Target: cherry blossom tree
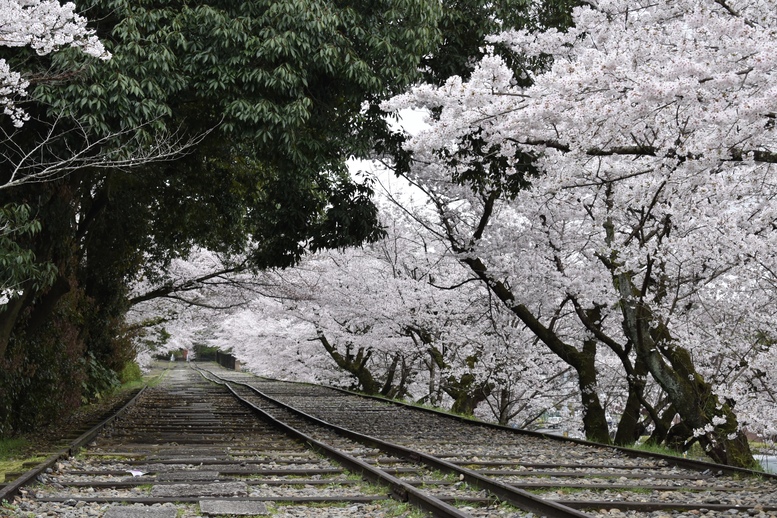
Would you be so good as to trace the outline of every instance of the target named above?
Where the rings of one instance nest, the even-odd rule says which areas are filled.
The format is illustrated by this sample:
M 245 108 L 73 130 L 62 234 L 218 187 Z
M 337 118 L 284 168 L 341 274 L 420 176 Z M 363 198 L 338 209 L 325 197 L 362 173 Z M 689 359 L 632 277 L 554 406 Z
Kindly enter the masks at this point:
M 86 24 L 86 19 L 75 13 L 75 5 L 71 3 L 61 4 L 55 0 L 0 0 L 0 46 L 14 48 L 30 48 L 40 55 L 45 55 L 67 46 L 78 48 L 87 54 L 105 60 L 111 56 Z M 16 298 L 27 284 L 33 284 L 36 290 L 50 286 L 55 278 L 55 268 L 51 263 L 35 264 L 35 254 L 20 243 L 40 230 L 40 222 L 33 218 L 29 205 L 5 202 L 0 208 L 0 261 L 4 270 L 0 278 L 0 312 L 11 299 Z M 7 130 L 6 120 L 0 120 L 0 162 L 3 170 L 0 176 L 0 191 L 30 179 L 26 172 L 27 168 L 39 166 L 38 157 L 42 144 L 30 150 L 21 150 L 13 140 L 13 135 L 30 117 L 18 103 L 26 96 L 30 80 L 19 71 L 12 70 L 6 58 L 0 58 L 0 107 L 15 130 Z M 5 313 L 0 330 L 0 357 L 6 351 L 5 334 L 16 315 L 12 312 Z M 49 163 L 49 169 L 59 169 L 63 164 Z M 54 131 L 42 140 L 48 144 Z M 91 152 L 95 147 L 89 147 L 87 151 Z M 42 178 L 50 176 L 46 172 Z M 40 173 L 36 170 L 33 177 Z
M 48 54 L 64 46 L 72 46 L 80 49 L 87 54 L 102 59 L 110 59 L 110 53 L 106 51 L 94 32 L 86 26 L 87 20 L 75 12 L 75 4 L 71 2 L 61 4 L 56 0 L 1 0 L 0 5 L 0 45 L 7 47 L 30 47 L 40 55 Z M 28 118 L 27 113 L 14 101 L 25 96 L 30 82 L 20 72 L 12 70 L 5 59 L 0 58 L 0 105 L 16 127 L 21 127 Z
M 492 38 L 522 58 L 507 60 L 493 52 L 482 59 L 467 81 L 452 76 L 442 87 L 420 86 L 384 105 L 388 111 L 411 107 L 430 109 L 429 128 L 408 139 L 406 149 L 415 155 L 412 167 L 403 172 L 425 191 L 437 213 L 437 227 L 459 259 L 471 268 L 536 336 L 577 371 L 591 432 L 603 416 L 597 367 L 602 354 L 618 359 L 622 386 L 629 388 L 624 417 L 632 414 L 631 432 L 640 411 L 650 412 L 658 436 L 666 440 L 673 415 L 681 416 L 681 438 L 699 440 L 714 460 L 735 465 L 753 465 L 743 427 L 768 430 L 751 410 L 774 416 L 773 395 L 761 388 L 773 371 L 775 324 L 768 310 L 774 299 L 775 187 L 777 92 L 777 14 L 769 2 L 694 0 L 643 2 L 608 0 L 575 9 L 573 27 L 566 31 L 507 31 Z M 648 395 L 652 384 L 660 388 L 669 405 L 662 413 Z
M 454 259 L 446 255 L 445 244 L 411 225 L 416 223 L 392 206 L 383 206 L 388 237 L 364 248 L 322 252 L 312 255 L 293 268 L 258 273 L 226 272 L 215 255 L 203 250 L 188 261 L 173 261 L 167 281 L 137 285 L 135 319 L 161 326 L 171 336 L 161 350 L 177 349 L 186 343 L 202 343 L 232 352 L 251 372 L 272 377 L 322 382 L 391 397 L 402 397 L 496 420 L 504 424 L 512 421 L 525 425 L 535 422 L 547 408 L 569 400 L 569 379 L 557 376 L 559 360 L 552 355 L 526 355 L 532 339 L 501 305 L 494 305 L 486 290 Z

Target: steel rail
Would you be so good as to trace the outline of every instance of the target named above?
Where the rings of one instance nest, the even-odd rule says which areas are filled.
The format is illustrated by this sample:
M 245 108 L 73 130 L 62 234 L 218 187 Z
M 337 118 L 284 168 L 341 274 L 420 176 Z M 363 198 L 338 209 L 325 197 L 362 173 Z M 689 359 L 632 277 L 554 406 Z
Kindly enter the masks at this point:
M 322 387 L 314 384 L 273 380 L 280 383 L 324 388 L 365 399 L 370 399 L 416 410 L 420 410 L 446 418 L 461 421 L 486 428 L 503 430 L 514 434 L 615 450 L 633 458 L 641 458 L 664 461 L 669 466 L 691 470 L 697 472 L 701 478 L 710 479 L 720 475 L 725 475 L 737 477 L 742 475 L 765 479 L 776 479 L 777 475 L 748 469 L 716 464 L 709 462 L 641 451 L 623 447 L 608 445 L 577 439 L 573 439 L 523 430 L 518 430 L 504 426 L 453 415 L 433 409 L 419 407 L 403 402 L 390 400 L 379 396 L 364 395 L 335 387 Z M 687 510 L 714 509 L 720 511 L 730 509 L 741 511 L 752 509 L 753 505 L 697 503 L 687 502 L 641 502 L 621 501 L 607 505 L 607 501 L 590 500 L 580 501 L 558 499 L 554 502 L 573 509 L 587 509 L 614 508 L 637 511 L 687 509 Z M 507 483 L 509 487 L 517 489 L 521 488 L 572 487 L 591 490 L 616 489 L 626 490 L 640 488 L 661 491 L 674 491 L 688 489 L 681 487 L 646 486 L 630 484 L 621 484 L 605 487 L 594 485 L 559 483 L 548 484 L 520 483 Z M 741 491 L 743 488 L 713 487 L 699 487 L 698 492 L 711 490 L 732 492 Z M 568 474 L 561 472 L 532 472 L 537 475 L 546 475 L 577 477 L 582 476 L 580 473 Z M 510 463 L 514 464 L 550 468 L 568 466 L 563 464 L 542 463 L 538 464 Z M 755 506 L 769 512 L 777 510 L 777 506 L 759 504 Z M 639 475 L 638 478 L 679 478 L 675 476 Z M 493 465 L 502 464 L 496 461 L 487 464 Z M 260 394 L 261 391 L 244 383 Z M 587 466 L 573 465 L 574 469 Z M 598 467 L 623 467 L 604 465 Z M 691 487 L 692 492 L 698 490 Z M 437 467 L 442 470 L 442 466 Z
M 393 405 L 421 411 L 483 427 L 501 430 L 518 435 L 522 435 L 562 442 L 569 442 L 587 446 L 606 448 L 612 449 L 633 457 L 649 459 L 662 460 L 675 467 L 699 471 L 709 470 L 711 473 L 718 474 L 755 476 L 770 479 L 777 479 L 777 473 L 773 473 L 720 464 L 702 460 L 692 459 L 654 452 L 648 452 L 627 447 L 590 441 L 523 429 L 518 429 L 507 426 L 449 413 L 437 409 L 417 405 L 372 394 L 364 394 L 340 387 L 319 385 L 305 382 L 294 382 L 266 377 L 257 376 L 257 378 L 264 380 L 290 384 L 303 385 L 311 387 L 322 387 L 363 399 L 379 401 Z
M 198 371 L 204 378 L 212 382 L 224 385 L 238 400 L 249 408 L 265 421 L 281 429 L 287 434 L 307 443 L 314 450 L 334 460 L 349 469 L 374 482 L 388 486 L 391 491 L 390 496 L 401 502 L 408 502 L 440 518 L 472 518 L 467 514 L 435 497 L 426 494 L 403 481 L 367 463 L 316 439 L 275 418 L 271 415 L 239 395 L 229 383 L 215 374 L 196 367 Z M 211 379 L 202 372 L 207 372 L 218 380 Z
M 252 497 L 242 496 L 238 497 L 186 496 L 162 497 L 120 497 L 122 498 L 91 496 L 79 496 L 77 500 L 92 503 L 109 503 L 140 504 L 149 505 L 167 503 L 180 503 L 193 504 L 208 500 L 219 501 L 248 502 L 273 502 L 302 503 L 368 503 L 387 500 L 385 495 L 365 495 L 367 496 L 333 497 L 300 497 L 282 496 Z M 36 501 L 50 503 L 63 503 L 74 500 L 72 496 L 63 497 L 47 497 L 37 498 Z M 463 515 L 469 518 L 473 518 L 469 515 Z
M 243 386 L 265 399 L 290 411 L 307 420 L 335 431 L 343 436 L 366 445 L 372 446 L 392 455 L 418 463 L 422 463 L 439 470 L 458 475 L 469 484 L 488 491 L 500 500 L 536 514 L 553 518 L 587 518 L 591 516 L 570 507 L 540 498 L 530 493 L 491 479 L 480 474 L 475 471 L 427 454 L 338 426 L 317 418 L 267 395 L 247 383 L 225 380 L 213 372 L 205 371 L 227 384 L 231 383 Z M 400 481 L 405 486 L 409 487 L 415 492 L 420 492 L 408 484 Z M 386 472 L 368 465 L 370 469 L 382 473 Z
M 598 501 L 585 501 L 561 500 L 567 505 L 571 507 L 606 509 L 616 509 L 624 511 L 649 512 L 658 511 L 713 511 L 722 514 L 735 509 L 738 513 L 747 513 L 753 510 L 753 505 L 699 503 L 680 502 L 664 503 L 660 502 L 610 501 L 612 500 Z M 758 506 L 759 511 L 770 513 L 777 510 L 777 506 L 763 505 Z
M 361 398 L 379 401 L 402 407 L 409 408 L 492 429 L 498 429 L 519 435 L 523 435 L 563 442 L 570 442 L 582 445 L 612 449 L 633 457 L 649 459 L 663 460 L 672 466 L 697 471 L 707 471 L 716 474 L 739 475 L 755 476 L 765 478 L 777 479 L 777 474 L 753 470 L 751 469 L 725 465 L 702 460 L 693 459 L 654 452 L 647 452 L 627 447 L 590 441 L 523 429 L 518 429 L 507 426 L 448 413 L 434 408 L 425 407 L 376 395 L 363 394 L 339 387 L 326 386 L 326 388 Z M 311 386 L 317 385 L 301 382 L 291 382 L 283 380 L 273 380 L 269 378 L 261 378 L 286 383 L 293 383 Z
M 31 483 L 48 469 L 54 466 L 59 459 L 71 457 L 82 447 L 90 442 L 96 435 L 133 405 L 137 402 L 138 398 L 142 395 L 148 386 L 144 386 L 126 403 L 109 417 L 101 421 L 73 441 L 64 448 L 59 451 L 52 454 L 39 464 L 32 468 L 10 483 L 0 489 L 0 502 L 5 501 L 11 501 L 19 492 L 22 487 Z

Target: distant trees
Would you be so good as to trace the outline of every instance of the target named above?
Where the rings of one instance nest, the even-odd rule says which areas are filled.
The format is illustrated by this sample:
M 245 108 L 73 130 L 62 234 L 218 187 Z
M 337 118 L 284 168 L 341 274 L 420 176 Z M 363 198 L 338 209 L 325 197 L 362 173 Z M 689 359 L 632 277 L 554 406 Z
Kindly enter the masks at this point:
M 211 276 L 212 272 L 223 270 L 213 256 L 205 252 L 186 262 L 176 261 L 171 274 L 182 279 L 202 279 L 178 290 L 174 299 L 144 299 L 132 311 L 133 319 L 156 324 L 146 332 L 164 328 L 172 336 L 168 342 L 157 346 L 159 351 L 193 342 L 229 350 L 249 369 L 266 376 L 324 382 L 375 394 L 449 407 L 458 412 L 527 425 L 541 417 L 545 409 L 574 401 L 574 379 L 559 374 L 559 361 L 551 355 L 532 353 L 532 339 L 500 305 L 494 305 L 487 291 L 453 258 L 446 255 L 446 244 L 395 210 L 381 204 L 387 237 L 358 249 L 317 252 L 292 268 L 253 275 L 245 272 Z M 155 323 L 148 317 L 178 312 L 175 320 Z M 155 286 L 143 286 L 142 292 L 156 292 Z

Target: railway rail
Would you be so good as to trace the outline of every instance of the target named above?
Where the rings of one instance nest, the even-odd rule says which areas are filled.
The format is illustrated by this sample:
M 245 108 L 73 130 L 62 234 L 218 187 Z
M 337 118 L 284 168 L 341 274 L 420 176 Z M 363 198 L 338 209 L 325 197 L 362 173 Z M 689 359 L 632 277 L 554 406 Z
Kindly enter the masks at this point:
M 0 486 L 0 498 L 12 502 L 0 508 L 0 517 L 41 516 L 127 518 L 191 518 L 203 516 L 287 516 L 378 517 L 391 516 L 492 517 L 549 516 L 556 517 L 613 516 L 777 516 L 777 477 L 685 459 L 636 452 L 478 423 L 326 387 L 269 380 L 207 364 L 174 364 L 161 384 L 145 391 L 98 435 L 88 435 L 83 449 L 72 448 L 39 471 L 30 471 L 22 483 Z
M 223 379 L 246 384 L 266 396 L 330 423 L 467 468 L 491 479 L 532 493 L 545 499 L 592 514 L 628 513 L 632 515 L 659 515 L 685 513 L 689 515 L 745 513 L 752 516 L 777 516 L 777 476 L 704 462 L 600 445 L 473 422 L 455 417 L 324 387 L 263 379 L 244 373 L 226 371 L 219 374 Z M 465 481 L 477 487 L 478 481 L 467 475 Z

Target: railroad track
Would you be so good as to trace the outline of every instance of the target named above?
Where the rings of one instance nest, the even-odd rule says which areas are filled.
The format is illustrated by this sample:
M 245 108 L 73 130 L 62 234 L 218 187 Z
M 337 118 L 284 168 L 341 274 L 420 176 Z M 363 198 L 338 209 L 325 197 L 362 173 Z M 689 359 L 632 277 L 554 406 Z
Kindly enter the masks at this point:
M 472 472 L 555 503 L 590 514 L 626 514 L 630 516 L 707 515 L 743 513 L 752 516 L 777 516 L 777 476 L 687 459 L 604 446 L 485 424 L 479 424 L 451 416 L 324 387 L 258 378 L 246 373 L 217 371 L 221 379 L 250 386 L 259 393 L 324 421 L 373 438 L 410 449 L 468 470 L 463 476 L 453 476 L 475 487 L 483 487 Z M 407 480 L 412 484 L 457 484 L 453 481 L 429 482 L 411 477 Z M 503 494 L 495 493 L 501 501 L 511 501 Z
M 14 497 L 14 503 L 0 508 L 0 516 L 40 516 L 130 518 L 190 518 L 202 516 L 285 516 L 380 517 L 387 516 L 514 517 L 535 515 L 567 517 L 593 515 L 654 516 L 746 513 L 752 516 L 777 516 L 777 477 L 679 459 L 652 456 L 638 457 L 626 451 L 489 426 L 322 387 L 267 380 L 209 365 L 176 364 L 157 388 L 149 389 L 73 458 L 59 460 L 14 489 L 0 488 L 0 499 Z

